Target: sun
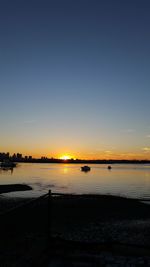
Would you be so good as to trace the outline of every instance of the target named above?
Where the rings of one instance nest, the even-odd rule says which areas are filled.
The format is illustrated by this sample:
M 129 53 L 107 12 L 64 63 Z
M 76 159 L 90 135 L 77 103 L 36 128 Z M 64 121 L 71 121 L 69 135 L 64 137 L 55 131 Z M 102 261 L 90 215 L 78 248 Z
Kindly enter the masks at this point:
M 63 155 L 59 158 L 63 160 L 67 160 L 71 159 L 71 156 L 70 155 Z

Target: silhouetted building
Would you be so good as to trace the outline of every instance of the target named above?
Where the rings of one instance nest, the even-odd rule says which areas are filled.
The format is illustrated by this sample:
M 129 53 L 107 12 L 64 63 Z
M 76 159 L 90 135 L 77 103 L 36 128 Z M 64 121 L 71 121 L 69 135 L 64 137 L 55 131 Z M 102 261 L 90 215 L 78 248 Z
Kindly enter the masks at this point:
M 6 153 L 2 152 L 0 154 L 0 161 L 6 160 L 9 159 L 9 152 Z
M 17 160 L 15 159 L 17 158 L 15 152 L 12 157 L 13 160 Z
M 22 154 L 18 153 L 17 154 L 17 159 L 21 159 L 20 160 L 22 159 Z

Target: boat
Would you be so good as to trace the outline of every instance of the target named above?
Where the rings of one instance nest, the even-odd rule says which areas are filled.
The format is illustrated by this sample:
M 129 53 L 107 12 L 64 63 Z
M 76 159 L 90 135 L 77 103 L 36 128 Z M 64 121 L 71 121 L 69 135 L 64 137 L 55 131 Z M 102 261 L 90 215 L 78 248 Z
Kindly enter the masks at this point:
M 2 163 L 1 161 L 0 167 L 3 168 L 12 168 L 16 167 L 16 163 L 9 161 L 3 161 Z
M 85 165 L 86 166 L 82 166 L 81 168 L 81 172 L 82 171 L 86 172 L 91 170 L 91 168 L 90 167 Z
M 112 167 L 109 165 L 107 168 L 110 170 Z

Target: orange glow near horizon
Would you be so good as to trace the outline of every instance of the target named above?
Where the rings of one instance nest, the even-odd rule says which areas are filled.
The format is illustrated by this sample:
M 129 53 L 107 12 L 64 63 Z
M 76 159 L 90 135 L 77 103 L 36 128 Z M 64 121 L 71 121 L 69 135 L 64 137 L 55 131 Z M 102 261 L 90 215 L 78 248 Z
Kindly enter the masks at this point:
M 72 158 L 70 155 L 65 155 L 67 154 L 63 155 L 59 158 L 63 160 L 68 160 Z

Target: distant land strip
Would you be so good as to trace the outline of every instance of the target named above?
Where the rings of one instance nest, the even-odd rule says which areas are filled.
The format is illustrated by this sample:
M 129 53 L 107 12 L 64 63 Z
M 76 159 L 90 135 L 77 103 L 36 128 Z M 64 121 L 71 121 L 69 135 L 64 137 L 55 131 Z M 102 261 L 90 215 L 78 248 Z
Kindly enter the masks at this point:
M 150 164 L 150 160 L 124 160 L 126 159 L 118 160 L 112 160 L 114 159 L 106 160 L 92 160 L 74 159 L 69 159 L 65 160 L 61 159 L 55 159 L 43 158 L 37 159 L 31 158 L 33 159 L 15 159 L 11 161 L 16 162 L 22 162 L 27 163 L 25 162 L 34 163 L 66 163 L 83 164 Z
M 28 156 L 24 156 L 20 153 L 15 153 L 12 155 L 11 156 L 9 152 L 6 153 L 4 152 L 0 152 L 0 162 L 22 162 L 27 163 L 25 162 L 34 163 L 66 163 L 92 164 L 134 164 L 150 164 L 150 159 L 110 159 L 88 159 L 76 158 L 76 159 L 72 157 L 64 159 L 62 158 L 58 158 L 42 156 L 39 158 L 35 158 L 30 155 Z

